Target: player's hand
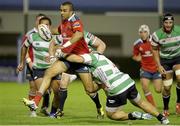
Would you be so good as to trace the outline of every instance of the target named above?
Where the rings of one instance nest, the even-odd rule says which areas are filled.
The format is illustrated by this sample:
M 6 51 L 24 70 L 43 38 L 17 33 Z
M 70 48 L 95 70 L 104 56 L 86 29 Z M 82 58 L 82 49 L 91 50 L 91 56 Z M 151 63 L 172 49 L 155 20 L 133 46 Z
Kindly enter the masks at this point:
M 25 64 L 21 63 L 17 66 L 16 71 L 17 74 L 24 69 L 24 65 Z
M 162 75 L 163 77 L 166 73 L 166 71 L 163 66 L 159 65 L 161 66 L 158 66 L 158 70 Z
M 55 53 L 55 57 L 60 58 L 62 58 L 66 56 L 66 54 L 62 52 L 62 50 L 61 49 L 57 49 Z
M 50 63 L 52 64 L 58 59 L 56 57 L 52 56 L 50 56 Z

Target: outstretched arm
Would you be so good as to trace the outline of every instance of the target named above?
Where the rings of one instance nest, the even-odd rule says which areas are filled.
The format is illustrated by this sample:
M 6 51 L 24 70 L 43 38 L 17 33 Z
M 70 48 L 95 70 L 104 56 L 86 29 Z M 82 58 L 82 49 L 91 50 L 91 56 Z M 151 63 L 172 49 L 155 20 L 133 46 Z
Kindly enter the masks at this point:
M 66 56 L 66 60 L 70 61 L 71 62 L 80 63 L 84 63 L 84 58 L 81 56 L 74 54 L 69 55 L 67 58 Z

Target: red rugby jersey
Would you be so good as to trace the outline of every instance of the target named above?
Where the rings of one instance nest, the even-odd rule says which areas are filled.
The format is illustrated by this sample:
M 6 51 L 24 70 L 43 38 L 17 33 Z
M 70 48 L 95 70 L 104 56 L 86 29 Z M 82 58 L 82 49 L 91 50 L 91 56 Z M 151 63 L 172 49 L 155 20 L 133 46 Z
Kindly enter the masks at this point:
M 67 20 L 63 20 L 61 24 L 58 28 L 59 34 L 60 32 L 63 38 L 63 44 L 64 44 L 71 39 L 71 38 L 76 31 L 83 32 L 83 30 L 84 32 L 82 23 L 79 18 L 80 17 L 76 17 L 78 16 L 74 14 Z M 74 43 L 70 46 L 66 48 L 65 47 L 62 51 L 66 53 L 80 54 L 89 53 L 89 50 L 84 38 L 84 36 L 82 39 Z
M 134 43 L 133 54 L 133 55 L 137 55 L 136 56 L 140 54 L 142 58 L 141 63 L 141 67 L 142 69 L 147 71 L 150 72 L 156 72 L 157 70 L 157 65 L 153 57 L 151 44 L 150 41 L 144 41 L 140 39 L 139 39 Z

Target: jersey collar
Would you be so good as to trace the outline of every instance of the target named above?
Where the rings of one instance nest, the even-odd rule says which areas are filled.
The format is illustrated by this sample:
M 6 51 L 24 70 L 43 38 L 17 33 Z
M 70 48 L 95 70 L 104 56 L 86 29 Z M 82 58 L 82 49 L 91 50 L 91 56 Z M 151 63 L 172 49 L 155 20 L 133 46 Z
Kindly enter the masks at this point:
M 75 13 L 73 13 L 71 17 L 69 17 L 68 21 L 70 21 L 75 15 Z

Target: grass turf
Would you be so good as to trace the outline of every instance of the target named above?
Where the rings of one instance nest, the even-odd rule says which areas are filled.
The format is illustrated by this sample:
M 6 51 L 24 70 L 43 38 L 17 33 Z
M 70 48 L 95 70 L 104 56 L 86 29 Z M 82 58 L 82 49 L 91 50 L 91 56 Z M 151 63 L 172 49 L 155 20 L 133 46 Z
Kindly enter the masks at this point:
M 123 121 L 115 121 L 108 119 L 105 115 L 105 119 L 97 119 L 96 116 L 97 116 L 95 106 L 88 96 L 86 95 L 82 85 L 79 81 L 75 81 L 69 86 L 68 93 L 68 97 L 64 107 L 65 116 L 60 119 L 52 119 L 47 117 L 39 116 L 37 118 L 33 118 L 29 117 L 29 109 L 23 105 L 21 101 L 23 97 L 27 97 L 27 93 L 29 88 L 29 84 L 19 84 L 11 82 L 0 82 L 0 125 L 156 125 L 160 124 L 155 117 L 151 120 L 145 120 Z M 171 123 L 171 125 L 180 125 L 180 116 L 178 117 L 175 113 L 175 108 L 176 96 L 175 85 L 173 85 L 172 91 L 171 89 L 172 94 L 170 102 L 170 110 L 171 116 L 170 114 L 169 119 Z M 161 94 L 154 93 L 153 87 L 151 85 L 150 87 L 152 91 L 158 108 L 161 113 L 163 106 Z M 124 107 L 124 111 L 128 112 L 137 111 L 142 111 L 129 103 Z M 105 96 L 103 91 L 100 91 L 99 93 L 102 105 L 103 105 L 105 109 L 105 103 L 106 101 Z M 138 82 L 136 86 L 142 97 L 144 98 L 142 91 L 141 86 Z

